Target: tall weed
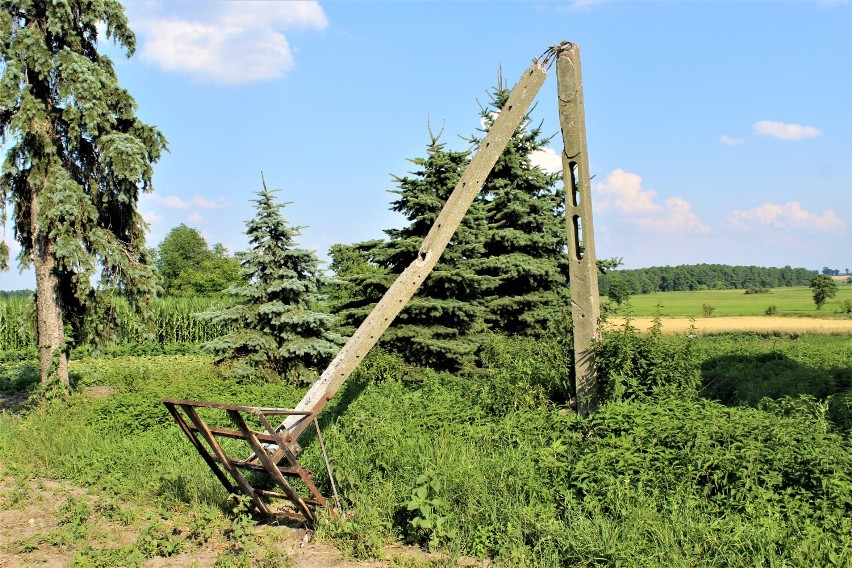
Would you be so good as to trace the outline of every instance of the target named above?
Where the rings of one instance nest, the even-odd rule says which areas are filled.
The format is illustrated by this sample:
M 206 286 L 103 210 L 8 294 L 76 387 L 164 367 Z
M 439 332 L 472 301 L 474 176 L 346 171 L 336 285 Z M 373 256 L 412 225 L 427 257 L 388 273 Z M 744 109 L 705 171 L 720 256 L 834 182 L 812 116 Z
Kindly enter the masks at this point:
M 595 358 L 602 400 L 611 402 L 635 400 L 639 401 L 656 400 L 663 396 L 691 396 L 700 384 L 700 371 L 693 344 L 694 333 L 690 332 L 685 336 L 664 336 L 661 331 L 661 322 L 658 317 L 648 334 L 640 334 L 628 317 L 619 329 L 605 332 L 595 348 Z

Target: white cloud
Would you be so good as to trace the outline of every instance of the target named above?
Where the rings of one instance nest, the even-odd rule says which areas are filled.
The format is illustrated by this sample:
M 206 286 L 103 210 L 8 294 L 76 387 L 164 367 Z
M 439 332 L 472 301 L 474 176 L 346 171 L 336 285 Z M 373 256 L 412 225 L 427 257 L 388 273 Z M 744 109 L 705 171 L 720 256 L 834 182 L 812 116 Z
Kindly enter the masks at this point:
M 238 84 L 282 77 L 293 66 L 293 54 L 283 30 L 297 28 L 324 29 L 328 23 L 322 7 L 316 1 L 274 2 L 243 0 L 239 2 L 233 1 L 192 3 L 193 11 L 181 16 L 179 3 L 164 3 L 152 6 L 161 9 L 166 5 L 170 15 L 151 11 L 152 5 L 134 6 L 141 13 L 132 22 L 141 37 L 141 55 L 143 60 L 156 64 L 168 71 L 185 72 L 202 79 L 225 84 Z
M 783 140 L 796 141 L 821 136 L 821 131 L 814 127 L 795 124 L 790 124 L 774 121 L 768 121 L 765 120 L 756 122 L 753 126 L 753 134 L 757 136 L 765 136 Z
M 192 199 L 192 204 L 200 208 L 205 209 L 213 209 L 224 208 L 229 205 L 228 201 L 222 197 L 217 198 L 215 201 L 206 199 L 206 198 L 200 195 L 195 195 Z
M 568 5 L 568 10 L 574 11 L 588 9 L 594 6 L 601 4 L 607 0 L 574 0 Z M 565 11 L 563 9 L 559 11 Z
M 176 196 L 172 195 L 161 196 L 155 195 L 150 195 L 150 200 L 171 209 L 187 209 L 191 207 L 191 204 Z
M 812 213 L 802 208 L 801 204 L 795 200 L 782 205 L 766 203 L 747 211 L 736 210 L 724 220 L 725 226 L 730 229 L 740 231 L 746 231 L 758 229 L 776 229 L 780 230 L 829 233 L 841 233 L 845 230 L 846 224 L 833 210 L 827 210 L 821 214 Z
M 637 225 L 658 232 L 699 233 L 708 233 L 712 230 L 702 223 L 696 213 L 691 210 L 691 205 L 680 197 L 674 197 L 666 200 L 662 208 L 662 214 L 645 217 L 637 217 L 632 221 Z
M 738 145 L 746 142 L 742 139 L 735 139 L 730 137 L 726 135 L 722 135 L 720 138 L 720 143 L 726 145 Z
M 642 179 L 639 175 L 619 169 L 611 171 L 605 182 L 599 182 L 593 187 L 596 191 L 595 204 L 602 212 L 611 211 L 616 211 L 629 214 L 646 213 L 656 213 L 662 208 L 653 202 L 656 192 L 652 190 L 644 190 L 641 186 Z
M 165 217 L 153 211 L 143 211 L 142 215 L 145 221 L 151 225 L 160 223 L 164 221 Z
M 146 199 L 171 209 L 188 209 L 195 207 L 203 209 L 216 209 L 228 207 L 229 203 L 224 197 L 219 197 L 214 200 L 207 199 L 203 196 L 196 194 L 188 201 L 174 195 L 159 196 L 154 194 L 146 196 Z
M 606 181 L 595 184 L 594 189 L 595 208 L 603 213 L 613 213 L 624 221 L 638 227 L 651 230 L 655 232 L 678 233 L 709 233 L 711 229 L 703 224 L 688 202 L 678 196 L 667 199 L 661 204 L 655 202 L 656 191 L 641 188 L 642 178 L 637 174 L 616 169 L 609 174 Z
M 549 173 L 557 173 L 562 171 L 562 157 L 560 153 L 548 147 L 544 147 L 531 153 L 530 157 L 532 164 L 539 167 L 543 170 Z
M 191 223 L 198 224 L 196 225 L 204 224 L 206 221 L 203 216 L 199 212 L 194 211 L 189 214 L 188 219 Z

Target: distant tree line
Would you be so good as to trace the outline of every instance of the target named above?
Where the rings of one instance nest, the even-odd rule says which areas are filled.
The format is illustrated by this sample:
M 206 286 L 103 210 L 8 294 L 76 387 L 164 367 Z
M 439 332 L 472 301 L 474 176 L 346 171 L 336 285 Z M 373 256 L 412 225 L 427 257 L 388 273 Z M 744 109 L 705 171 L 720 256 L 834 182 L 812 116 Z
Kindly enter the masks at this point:
M 7 298 L 28 298 L 34 296 L 35 292 L 33 290 L 25 289 L 15 290 L 6 291 L 0 290 L 0 298 L 6 299 Z
M 808 286 L 816 273 L 811 270 L 786 266 L 782 268 L 750 266 L 733 266 L 717 264 L 699 264 L 693 265 L 666 266 L 627 270 L 614 270 L 600 275 L 600 288 L 602 294 L 607 295 L 612 282 L 624 281 L 632 294 L 644 294 L 667 291 L 688 291 L 714 289 L 735 289 L 770 288 L 796 286 Z

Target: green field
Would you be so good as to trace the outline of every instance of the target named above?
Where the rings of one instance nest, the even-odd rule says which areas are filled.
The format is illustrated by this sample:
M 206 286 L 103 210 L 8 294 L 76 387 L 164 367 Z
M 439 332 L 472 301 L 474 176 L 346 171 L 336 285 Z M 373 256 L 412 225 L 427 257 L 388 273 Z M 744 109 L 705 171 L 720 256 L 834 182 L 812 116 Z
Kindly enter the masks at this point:
M 827 302 L 821 310 L 817 310 L 809 287 L 772 288 L 769 293 L 757 294 L 746 294 L 744 290 L 717 290 L 666 292 L 631 296 L 629 301 L 633 316 L 655 316 L 658 310 L 663 317 L 699 317 L 703 316 L 702 305 L 707 304 L 715 308 L 713 315 L 718 317 L 727 316 L 763 316 L 770 305 L 776 306 L 777 315 L 787 315 L 811 317 L 837 317 L 843 300 L 852 299 L 852 285 L 838 285 L 838 295 Z M 627 308 L 623 306 L 616 311 L 620 314 L 626 314 Z M 609 299 L 603 298 L 601 302 L 608 303 Z
M 851 353 L 843 337 L 760 337 L 751 333 L 692 339 L 615 332 L 607 334 L 599 360 L 607 403 L 593 416 L 584 420 L 561 406 L 570 360 L 564 356 L 564 338 L 534 341 L 496 337 L 483 347 L 481 368 L 454 375 L 416 368 L 381 350 L 371 353 L 320 419 L 345 514 L 339 521 L 323 515 L 315 538 L 360 559 L 381 558 L 404 542 L 441 554 L 435 562 L 402 557 L 389 565 L 428 568 L 459 566 L 464 556 L 475 566 L 489 558 L 494 565 L 552 568 L 563 566 L 852 566 L 852 446 Z M 291 406 L 304 390 L 283 382 L 233 382 L 205 356 L 135 356 L 73 359 L 74 392 L 0 413 L 0 565 L 27 566 L 58 559 L 70 566 L 294 566 L 301 546 L 285 542 L 285 528 L 259 525 L 233 503 L 160 404 L 167 397 L 267 406 Z M 0 356 L 0 396 L 13 396 L 38 389 L 36 362 L 7 354 Z M 326 496 L 331 490 L 317 443 L 307 443 L 301 458 Z

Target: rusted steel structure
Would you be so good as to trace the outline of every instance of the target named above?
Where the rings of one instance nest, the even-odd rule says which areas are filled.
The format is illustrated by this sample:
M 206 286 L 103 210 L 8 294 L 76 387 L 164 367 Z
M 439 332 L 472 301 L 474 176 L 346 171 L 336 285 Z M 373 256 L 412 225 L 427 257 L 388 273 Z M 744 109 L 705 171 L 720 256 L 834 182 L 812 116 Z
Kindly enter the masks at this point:
M 251 508 L 265 517 L 273 516 L 272 499 L 287 499 L 310 523 L 315 520 L 314 507 L 327 505 L 327 501 L 313 483 L 313 473 L 299 464 L 296 454 L 290 451 L 284 440 L 284 435 L 267 417 L 275 417 L 273 422 L 279 422 L 281 416 L 300 415 L 314 425 L 317 440 L 320 445 L 335 499 L 337 495 L 322 436 L 315 415 L 290 409 L 251 407 L 168 399 L 163 402 L 175 420 L 219 480 L 230 494 L 243 493 L 249 498 Z M 226 414 L 235 428 L 211 426 L 203 418 L 198 411 L 218 411 Z M 254 486 L 244 471 L 265 472 L 280 491 L 264 489 Z M 238 440 L 246 444 L 251 453 L 247 458 L 231 457 L 235 453 L 226 451 L 221 439 Z M 301 481 L 313 497 L 303 497 L 287 478 Z M 241 455 L 246 455 L 245 445 L 240 445 Z M 282 457 L 274 462 L 272 456 L 279 453 Z
M 315 520 L 314 507 L 328 504 L 312 482 L 312 474 L 298 463 L 300 437 L 313 425 L 322 450 L 331 485 L 336 497 L 336 491 L 317 420 L 319 414 L 401 311 L 433 269 L 512 136 L 521 123 L 546 78 L 547 69 L 556 59 L 559 84 L 559 112 L 565 146 L 563 157 L 570 252 L 569 274 L 571 278 L 579 407 L 584 414 L 594 407 L 594 368 L 591 347 L 599 326 L 596 269 L 592 232 L 590 191 L 578 49 L 574 44 L 565 42 L 549 49 L 524 72 L 435 221 L 412 262 L 399 276 L 296 407 L 292 410 L 224 405 L 182 400 L 164 401 L 175 420 L 229 492 L 241 491 L 249 497 L 253 509 L 265 516 L 273 514 L 269 499 L 280 498 L 290 500 L 309 523 Z M 282 492 L 265 490 L 253 487 L 241 470 L 264 471 Z M 236 428 L 211 427 L 203 420 L 197 410 L 225 412 Z M 243 441 L 247 445 L 248 457 L 241 459 L 229 457 L 217 438 Z M 301 480 L 312 496 L 303 496 L 287 481 L 287 477 Z M 274 428 L 269 421 L 269 416 L 284 416 L 282 423 Z M 251 427 L 245 417 L 251 417 L 259 426 Z M 575 279 L 578 293 L 574 295 Z

